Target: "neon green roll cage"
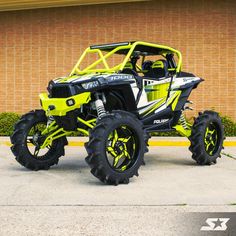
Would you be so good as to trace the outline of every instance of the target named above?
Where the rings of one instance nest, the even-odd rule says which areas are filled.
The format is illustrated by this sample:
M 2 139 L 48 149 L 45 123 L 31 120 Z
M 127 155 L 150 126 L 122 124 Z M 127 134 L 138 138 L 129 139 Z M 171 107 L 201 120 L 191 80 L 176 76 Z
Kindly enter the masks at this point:
M 129 42 L 117 43 L 102 45 L 97 45 L 88 47 L 83 53 L 76 64 L 72 71 L 70 75 L 76 74 L 80 75 L 92 73 L 113 73 L 118 71 L 122 71 L 132 55 L 136 51 L 141 51 L 142 53 L 146 53 L 146 55 L 161 55 L 165 57 L 166 54 L 171 53 L 177 55 L 178 60 L 176 70 L 176 72 L 180 72 L 182 63 L 182 56 L 180 52 L 170 47 L 156 44 L 139 41 L 134 42 Z M 123 61 L 112 67 L 109 66 L 107 59 L 115 54 L 121 54 L 125 55 Z M 82 70 L 81 65 L 85 58 L 89 54 L 96 54 L 100 57 L 85 68 Z M 99 64 L 103 64 L 104 68 L 96 68 Z M 145 54 L 143 54 L 143 61 L 145 57 Z

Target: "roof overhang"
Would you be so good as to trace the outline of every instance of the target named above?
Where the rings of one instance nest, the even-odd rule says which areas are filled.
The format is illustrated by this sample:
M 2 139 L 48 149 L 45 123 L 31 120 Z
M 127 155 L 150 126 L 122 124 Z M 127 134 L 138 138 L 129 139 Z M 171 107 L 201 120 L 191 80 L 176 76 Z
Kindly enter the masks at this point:
M 131 2 L 150 1 L 148 0 L 22 0 L 0 0 L 0 11 L 8 11 L 19 10 L 30 9 L 43 8 L 56 7 L 71 6 L 86 5 L 101 4 L 105 4 Z

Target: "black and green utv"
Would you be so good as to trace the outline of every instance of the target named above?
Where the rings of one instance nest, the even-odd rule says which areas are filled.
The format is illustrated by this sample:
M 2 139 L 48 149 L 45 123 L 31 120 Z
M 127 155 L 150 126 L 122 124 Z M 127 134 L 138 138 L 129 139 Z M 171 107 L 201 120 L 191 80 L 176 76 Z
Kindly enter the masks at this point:
M 136 41 L 91 46 L 86 49 L 71 72 L 69 76 L 60 78 L 50 81 L 47 88 L 48 92 L 40 94 L 41 110 L 35 110 L 23 115 L 14 128 L 14 132 L 11 138 L 12 145 L 11 149 L 19 163 L 29 169 L 34 170 L 48 169 L 53 165 L 58 163 L 59 158 L 65 154 L 64 146 L 68 144 L 66 136 L 83 134 L 89 136 L 89 140 L 85 145 L 88 154 L 86 160 L 91 169 L 91 173 L 104 183 L 116 185 L 123 183 L 128 183 L 130 178 L 134 175 L 138 176 L 138 169 L 144 162 L 144 153 L 148 151 L 148 140 L 154 132 L 166 132 L 175 130 L 183 136 L 188 137 L 191 144 L 189 149 L 192 153 L 192 158 L 200 165 L 208 165 L 215 163 L 221 152 L 224 136 L 223 126 L 219 115 L 213 111 L 205 111 L 199 114 L 192 125 L 186 121 L 184 111 L 189 109 L 192 102 L 188 100 L 190 93 L 204 80 L 192 74 L 181 71 L 182 57 L 180 52 L 170 47 L 151 43 Z

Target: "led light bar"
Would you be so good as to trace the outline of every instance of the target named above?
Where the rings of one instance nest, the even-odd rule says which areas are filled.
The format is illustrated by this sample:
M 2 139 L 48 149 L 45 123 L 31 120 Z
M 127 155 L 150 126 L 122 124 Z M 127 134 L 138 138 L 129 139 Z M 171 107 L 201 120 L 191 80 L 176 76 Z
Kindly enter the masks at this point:
M 90 49 L 104 49 L 111 48 L 119 46 L 126 46 L 130 44 L 130 42 L 122 42 L 118 43 L 105 44 L 99 45 L 94 45 L 90 46 Z

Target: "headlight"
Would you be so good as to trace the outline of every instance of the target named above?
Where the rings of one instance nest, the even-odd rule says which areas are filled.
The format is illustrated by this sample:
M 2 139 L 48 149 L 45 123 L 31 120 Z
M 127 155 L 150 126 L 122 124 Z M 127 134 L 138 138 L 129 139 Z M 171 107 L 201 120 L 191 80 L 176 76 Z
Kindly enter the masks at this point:
M 55 83 L 51 80 L 48 84 L 47 91 L 48 89 L 49 94 L 51 94 L 51 91 L 54 84 Z
M 69 98 L 66 102 L 67 105 L 69 106 L 73 106 L 75 103 L 75 101 L 72 97 L 70 100 Z

